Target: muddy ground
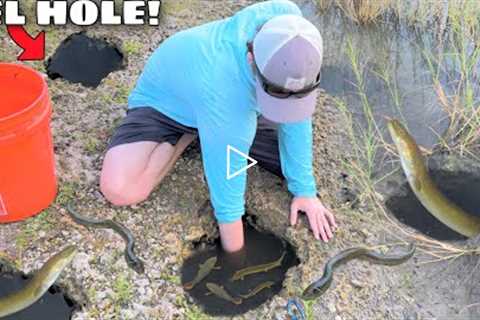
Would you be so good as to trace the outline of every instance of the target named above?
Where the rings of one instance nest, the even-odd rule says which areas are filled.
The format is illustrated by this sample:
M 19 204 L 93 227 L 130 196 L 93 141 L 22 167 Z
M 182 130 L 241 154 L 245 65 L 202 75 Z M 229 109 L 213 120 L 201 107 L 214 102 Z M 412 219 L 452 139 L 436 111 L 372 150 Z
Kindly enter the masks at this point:
M 183 260 L 192 252 L 192 241 L 216 237 L 215 221 L 210 215 L 197 212 L 208 197 L 199 154 L 192 149 L 179 161 L 174 170 L 148 200 L 140 205 L 126 208 L 112 208 L 99 192 L 98 183 L 104 149 L 115 126 L 125 113 L 127 96 L 150 53 L 168 36 L 178 31 L 213 19 L 226 17 L 253 1 L 166 1 L 165 14 L 159 27 L 99 27 L 85 29 L 89 35 L 106 38 L 122 47 L 127 57 L 125 69 L 110 74 L 95 90 L 61 80 L 48 81 L 54 111 L 52 124 L 59 182 L 59 192 L 56 202 L 43 213 L 26 222 L 3 225 L 0 229 L 0 254 L 26 272 L 36 269 L 50 256 L 68 243 L 78 244 L 80 251 L 72 265 L 60 278 L 60 282 L 82 307 L 72 319 L 201 319 L 206 317 L 186 299 L 179 280 L 179 270 Z M 339 251 L 350 246 L 400 243 L 411 240 L 380 211 L 367 201 L 350 202 L 356 187 L 342 170 L 342 163 L 349 160 L 349 143 L 343 133 L 345 121 L 324 92 L 315 115 L 315 174 L 323 201 L 333 209 L 340 226 L 333 241 L 327 244 L 314 240 L 304 219 L 296 229 L 288 225 L 289 193 L 278 178 L 256 167 L 249 171 L 247 209 L 258 217 L 259 224 L 290 241 L 297 249 L 302 263 L 289 271 L 282 293 L 257 309 L 237 318 L 242 319 L 286 319 L 285 307 L 288 298 L 297 295 L 311 282 L 321 276 L 325 261 Z M 331 289 L 315 302 L 306 305 L 310 319 L 480 319 L 480 292 L 476 290 L 476 257 L 461 257 L 454 261 L 427 263 L 431 256 L 419 251 L 413 260 L 398 267 L 373 266 L 367 262 L 353 261 L 338 271 Z M 65 203 L 75 199 L 81 213 L 95 217 L 112 217 L 121 221 L 137 235 L 137 251 L 146 262 L 146 271 L 151 279 L 133 273 L 126 265 L 123 256 L 124 242 L 110 231 L 89 231 L 75 224 L 65 215 Z M 47 29 L 47 56 L 51 55 L 62 40 L 80 28 L 69 26 L 65 28 Z M 12 61 L 19 51 L 1 30 L 0 61 Z M 38 69 L 44 71 L 42 63 L 30 63 Z

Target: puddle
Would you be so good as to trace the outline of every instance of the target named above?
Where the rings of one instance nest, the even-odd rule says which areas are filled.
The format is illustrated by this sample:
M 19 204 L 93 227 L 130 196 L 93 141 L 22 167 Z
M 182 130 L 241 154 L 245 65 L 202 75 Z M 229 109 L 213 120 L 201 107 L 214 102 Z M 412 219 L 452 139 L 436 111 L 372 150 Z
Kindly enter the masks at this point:
M 448 118 L 440 103 L 435 90 L 433 78 L 437 77 L 447 96 L 453 95 L 458 90 L 461 79 L 461 67 L 449 48 L 449 31 L 444 34 L 444 46 L 440 45 L 436 30 L 419 31 L 401 24 L 395 18 L 385 17 L 371 25 L 359 26 L 343 15 L 341 11 L 333 6 L 323 14 L 319 13 L 313 1 L 303 1 L 302 8 L 304 15 L 318 27 L 324 39 L 325 54 L 322 67 L 321 86 L 328 94 L 344 101 L 358 129 L 364 131 L 371 125 L 365 116 L 365 105 L 359 92 L 363 91 L 367 99 L 374 119 L 385 141 L 392 142 L 385 126 L 387 117 L 399 118 L 404 122 L 418 143 L 427 148 L 432 147 L 446 131 L 449 124 Z M 480 96 L 480 87 L 476 72 L 471 72 L 472 92 L 474 97 Z M 439 68 L 435 59 L 426 60 L 431 55 L 444 57 Z M 386 156 L 382 151 L 377 154 L 377 163 Z M 357 57 L 356 72 L 352 66 L 352 57 Z M 467 51 L 473 49 L 467 46 Z
M 50 79 L 63 78 L 74 83 L 80 83 L 85 86 L 95 88 L 99 85 L 102 79 L 112 72 L 122 68 L 124 55 L 118 48 L 104 40 L 89 37 L 82 32 L 71 35 L 63 41 L 57 49 L 53 56 L 49 58 L 46 64 L 47 73 Z
M 245 223 L 246 227 L 245 234 L 245 249 L 238 255 L 232 256 L 224 253 L 218 240 L 208 248 L 197 252 L 192 256 L 185 260 L 181 273 L 182 284 L 189 282 L 196 276 L 199 264 L 213 256 L 217 256 L 217 266 L 221 266 L 221 270 L 214 270 L 201 282 L 192 289 L 184 292 L 194 300 L 194 302 L 202 307 L 205 313 L 216 316 L 232 316 L 242 314 L 261 305 L 280 292 L 285 275 L 288 269 L 300 263 L 292 246 L 287 242 L 270 233 L 257 230 L 249 223 Z M 211 282 L 223 286 L 231 295 L 236 297 L 240 294 L 245 294 L 266 281 L 274 282 L 273 286 L 260 292 L 251 298 L 243 299 L 242 304 L 237 305 L 212 295 L 206 295 L 208 291 L 205 284 Z M 259 273 L 245 277 L 244 280 L 229 281 L 236 270 L 251 266 L 271 262 L 279 259 L 285 251 L 286 253 L 281 266 L 264 273 Z
M 414 194 L 406 181 L 400 188 L 397 195 L 390 196 L 385 203 L 390 212 L 401 222 L 414 228 L 422 233 L 438 240 L 464 240 L 468 238 L 452 230 L 440 222 L 423 207 Z M 430 175 L 439 188 L 448 198 L 467 211 L 477 216 L 480 216 L 480 198 L 477 191 L 480 190 L 480 176 L 476 176 L 469 172 L 464 172 L 460 171 L 456 172 L 445 171 L 436 169 L 430 171 Z
M 73 311 L 77 308 L 77 304 L 67 295 L 63 293 L 61 288 L 54 284 L 44 295 L 44 296 L 35 303 L 26 309 L 6 317 L 2 317 L 1 320 L 28 320 L 37 319 L 60 320 L 68 320 L 72 318 Z M 30 279 L 30 276 L 27 276 L 19 272 L 15 272 L 0 261 L 0 297 L 22 289 Z

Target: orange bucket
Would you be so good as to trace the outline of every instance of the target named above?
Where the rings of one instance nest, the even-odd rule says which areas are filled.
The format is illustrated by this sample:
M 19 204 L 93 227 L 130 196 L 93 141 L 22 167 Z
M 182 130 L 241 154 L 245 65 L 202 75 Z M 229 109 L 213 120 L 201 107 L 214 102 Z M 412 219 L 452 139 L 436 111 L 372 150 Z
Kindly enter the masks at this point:
M 40 73 L 28 67 L 17 64 L 0 63 L 0 223 L 18 221 L 34 215 L 46 208 L 52 203 L 56 195 L 57 187 L 52 139 L 50 127 L 51 106 L 46 82 Z

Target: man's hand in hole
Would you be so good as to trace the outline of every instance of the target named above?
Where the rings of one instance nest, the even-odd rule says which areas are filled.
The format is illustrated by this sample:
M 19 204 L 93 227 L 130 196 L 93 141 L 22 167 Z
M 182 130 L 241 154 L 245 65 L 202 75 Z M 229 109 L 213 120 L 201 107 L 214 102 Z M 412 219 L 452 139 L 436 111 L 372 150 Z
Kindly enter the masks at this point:
M 295 197 L 292 201 L 291 205 L 290 222 L 292 226 L 296 225 L 298 220 L 298 212 L 301 211 L 307 215 L 310 226 L 316 239 L 321 239 L 327 243 L 333 236 L 333 233 L 337 227 L 334 216 L 330 210 L 325 207 L 317 197 Z

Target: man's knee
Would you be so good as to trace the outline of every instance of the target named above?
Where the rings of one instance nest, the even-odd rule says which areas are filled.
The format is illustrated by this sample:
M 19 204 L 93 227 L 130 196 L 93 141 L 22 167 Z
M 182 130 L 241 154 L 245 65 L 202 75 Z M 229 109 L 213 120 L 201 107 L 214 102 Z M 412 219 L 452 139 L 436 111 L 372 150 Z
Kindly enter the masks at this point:
M 105 198 L 115 206 L 124 206 L 136 204 L 145 200 L 146 200 L 150 192 L 150 191 L 134 182 L 128 181 L 123 177 L 116 176 L 112 176 L 102 172 L 100 183 L 100 189 Z

